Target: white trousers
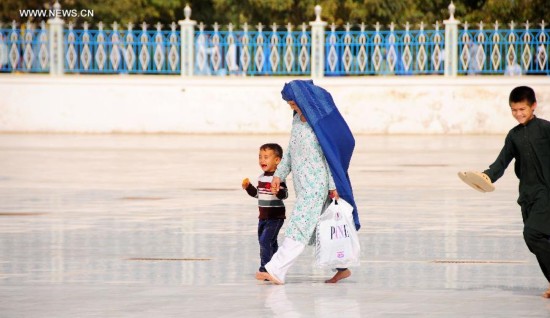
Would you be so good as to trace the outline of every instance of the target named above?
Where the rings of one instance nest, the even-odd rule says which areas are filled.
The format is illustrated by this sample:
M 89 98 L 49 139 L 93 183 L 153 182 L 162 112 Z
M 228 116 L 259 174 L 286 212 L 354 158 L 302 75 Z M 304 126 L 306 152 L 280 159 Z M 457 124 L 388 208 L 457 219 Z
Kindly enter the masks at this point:
M 269 274 L 273 276 L 277 279 L 284 284 L 286 275 L 288 270 L 294 263 L 298 257 L 305 249 L 305 244 L 299 242 L 289 238 L 285 237 L 284 241 L 277 251 L 272 257 L 271 261 L 266 264 L 265 268 Z

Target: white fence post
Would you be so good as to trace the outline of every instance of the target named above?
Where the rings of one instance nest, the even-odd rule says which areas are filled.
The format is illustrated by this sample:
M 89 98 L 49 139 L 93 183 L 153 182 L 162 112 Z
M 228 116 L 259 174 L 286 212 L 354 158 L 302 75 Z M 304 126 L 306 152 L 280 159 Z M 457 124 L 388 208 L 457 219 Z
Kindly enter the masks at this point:
M 445 27 L 445 51 L 444 64 L 445 68 L 444 73 L 445 76 L 456 76 L 458 67 L 458 26 L 461 22 L 454 18 L 455 8 L 452 0 L 449 6 L 450 18 L 444 21 Z
M 311 78 L 322 78 L 324 75 L 325 43 L 325 39 L 324 30 L 327 22 L 321 20 L 321 11 L 322 9 L 320 5 L 316 5 L 314 11 L 315 9 L 316 20 L 309 23 L 312 29 L 311 30 Z
M 48 19 L 49 31 L 49 47 L 50 69 L 50 75 L 62 75 L 64 72 L 64 52 L 63 29 L 64 21 L 59 18 L 59 14 L 61 7 L 57 0 L 53 7 L 56 12 L 56 16 L 52 19 Z
M 191 13 L 191 8 L 187 4 L 184 9 L 184 13 L 185 19 L 177 22 L 181 28 L 180 32 L 181 40 L 181 71 L 181 76 L 193 76 L 194 66 L 194 28 L 196 24 L 196 21 L 190 19 Z

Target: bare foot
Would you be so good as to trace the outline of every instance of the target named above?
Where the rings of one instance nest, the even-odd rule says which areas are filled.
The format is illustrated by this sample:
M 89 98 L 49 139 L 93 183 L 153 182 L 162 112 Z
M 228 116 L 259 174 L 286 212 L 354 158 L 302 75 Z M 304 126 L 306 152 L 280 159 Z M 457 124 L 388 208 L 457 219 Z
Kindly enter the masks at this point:
M 337 273 L 330 279 L 325 281 L 325 283 L 337 283 L 339 280 L 347 278 L 351 275 L 351 271 L 348 269 L 341 271 L 337 271 Z
M 277 285 L 282 285 L 284 284 L 267 272 L 257 272 L 255 276 L 257 280 L 267 280 Z
M 550 298 L 550 286 L 542 295 L 543 298 Z

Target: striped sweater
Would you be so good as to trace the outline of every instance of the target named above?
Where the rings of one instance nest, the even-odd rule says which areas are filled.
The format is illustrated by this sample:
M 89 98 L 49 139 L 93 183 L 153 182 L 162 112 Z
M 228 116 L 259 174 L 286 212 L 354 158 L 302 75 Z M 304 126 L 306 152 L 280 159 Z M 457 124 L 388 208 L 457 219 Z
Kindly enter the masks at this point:
M 258 184 L 257 188 L 250 183 L 246 189 L 246 190 L 249 195 L 258 199 L 259 215 L 259 219 L 285 219 L 285 207 L 282 200 L 286 199 L 288 196 L 288 190 L 285 182 L 281 182 L 279 192 L 275 195 L 271 193 L 271 185 L 274 172 L 265 172 L 258 177 Z

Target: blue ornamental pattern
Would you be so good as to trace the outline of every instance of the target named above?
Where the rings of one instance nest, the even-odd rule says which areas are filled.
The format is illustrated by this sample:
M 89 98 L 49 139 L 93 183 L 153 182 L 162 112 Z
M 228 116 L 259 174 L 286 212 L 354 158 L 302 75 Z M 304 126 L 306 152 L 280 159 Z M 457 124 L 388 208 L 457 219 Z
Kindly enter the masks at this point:
M 168 28 L 158 24 L 152 27 L 144 23 L 136 29 L 132 23 L 122 27 L 115 22 L 107 30 L 101 21 L 94 30 L 86 23 L 79 29 L 69 22 L 62 31 L 63 41 L 63 72 L 68 73 L 95 74 L 182 74 L 182 52 L 193 51 L 192 70 L 195 75 L 211 76 L 222 75 L 253 76 L 307 76 L 312 74 L 312 30 L 304 23 L 298 27 L 288 24 L 284 26 L 259 24 L 253 27 L 245 23 L 238 31 L 232 23 L 224 27 L 216 23 L 210 31 L 202 22 L 194 30 L 193 43 L 182 49 L 182 32 L 174 22 Z M 413 26 L 407 22 L 401 28 L 392 22 L 388 27 L 376 23 L 370 31 L 366 24 L 337 26 L 333 24 L 329 26 L 320 40 L 324 45 L 324 76 L 410 75 L 444 75 L 445 27 L 436 22 L 432 26 L 422 23 Z M 527 22 L 523 24 L 510 23 L 505 29 L 497 22 L 491 25 L 480 22 L 473 29 L 468 22 L 463 22 L 458 31 L 458 75 L 479 74 L 493 75 L 498 74 L 535 74 L 550 75 L 550 35 L 546 27 L 546 22 L 535 24 Z M 4 25 L 0 23 L 0 72 L 48 73 L 52 62 L 50 48 L 51 36 L 44 20 L 38 26 L 32 23 Z M 190 9 L 186 13 L 186 22 L 190 22 Z

